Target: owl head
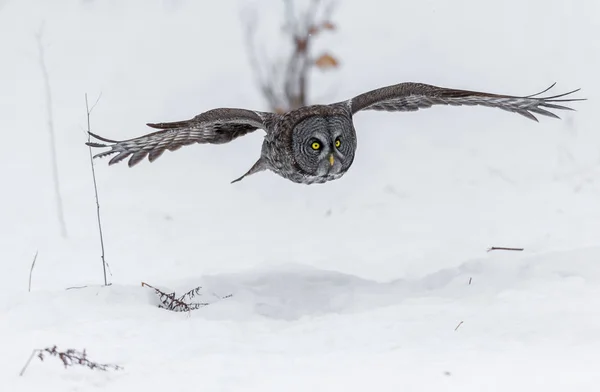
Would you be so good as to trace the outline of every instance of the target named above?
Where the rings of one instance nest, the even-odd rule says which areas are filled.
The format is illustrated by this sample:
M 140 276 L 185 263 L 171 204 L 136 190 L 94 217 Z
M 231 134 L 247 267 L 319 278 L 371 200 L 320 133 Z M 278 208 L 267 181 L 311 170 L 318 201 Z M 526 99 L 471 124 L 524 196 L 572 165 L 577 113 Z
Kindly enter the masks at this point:
M 357 143 L 355 129 L 349 116 L 310 116 L 297 123 L 292 131 L 292 141 L 294 160 L 301 170 L 308 175 L 325 179 L 338 178 L 348 170 L 354 159 Z

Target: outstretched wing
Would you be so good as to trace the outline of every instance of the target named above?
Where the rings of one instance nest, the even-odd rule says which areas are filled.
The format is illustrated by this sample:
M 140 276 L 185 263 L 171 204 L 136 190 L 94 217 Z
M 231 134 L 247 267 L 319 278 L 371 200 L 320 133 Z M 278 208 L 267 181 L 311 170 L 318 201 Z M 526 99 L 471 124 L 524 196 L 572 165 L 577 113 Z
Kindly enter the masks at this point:
M 555 83 L 540 93 L 522 97 L 446 88 L 426 84 L 407 82 L 370 91 L 346 101 L 353 114 L 361 110 L 394 111 L 414 111 L 436 105 L 452 105 L 456 106 L 467 105 L 478 105 L 490 107 L 496 107 L 508 111 L 520 114 L 534 121 L 538 121 L 534 114 L 558 118 L 558 116 L 547 109 L 566 110 L 574 110 L 559 103 L 579 101 L 586 99 L 563 98 L 573 93 L 579 91 L 579 89 L 553 96 L 541 97 L 540 95 L 551 89 Z
M 108 144 L 92 142 L 85 143 L 92 147 L 109 147 L 110 150 L 94 155 L 94 158 L 104 157 L 114 154 L 118 154 L 109 161 L 109 165 L 117 163 L 129 157 L 128 166 L 132 167 L 148 156 L 149 161 L 152 162 L 162 155 L 165 150 L 174 151 L 184 146 L 196 143 L 223 144 L 261 128 L 268 132 L 269 125 L 273 120 L 274 114 L 240 109 L 221 108 L 208 111 L 196 116 L 192 119 L 184 121 L 161 123 L 152 123 L 146 124 L 152 128 L 162 129 L 156 132 L 132 139 L 120 141 L 112 140 L 90 133 L 95 138 Z

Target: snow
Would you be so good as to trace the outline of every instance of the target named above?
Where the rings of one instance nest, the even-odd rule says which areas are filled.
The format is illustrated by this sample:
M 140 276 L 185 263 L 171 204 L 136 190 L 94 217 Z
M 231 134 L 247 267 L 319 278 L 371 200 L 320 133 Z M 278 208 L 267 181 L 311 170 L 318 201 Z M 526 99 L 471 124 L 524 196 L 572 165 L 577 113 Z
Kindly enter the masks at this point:
M 260 32 L 271 53 L 277 53 L 280 2 L 96 0 L 51 2 L 27 0 L 0 0 L 0 117 L 4 126 L 0 173 L 3 183 L 0 207 L 0 347 L 0 390 L 102 390 L 113 391 L 184 389 L 214 391 L 396 390 L 525 391 L 597 391 L 600 378 L 597 368 L 600 345 L 600 132 L 600 113 L 593 107 L 599 87 L 600 49 L 599 2 L 440 0 L 405 2 L 386 0 L 340 2 L 334 16 L 339 31 L 319 41 L 319 47 L 332 50 L 341 60 L 341 68 L 333 74 L 317 75 L 311 95 L 316 102 L 337 101 L 377 87 L 407 81 L 522 95 L 538 92 L 557 80 L 557 93 L 582 86 L 576 112 L 560 113 L 562 121 L 542 118 L 538 124 L 507 112 L 483 108 L 438 107 L 414 113 L 361 113 L 355 117 L 360 149 L 352 168 L 342 179 L 324 185 L 300 186 L 264 172 L 231 185 L 257 158 L 262 135 L 257 132 L 227 145 L 188 147 L 129 169 L 126 165 L 106 166 L 106 160 L 95 162 L 111 285 L 103 288 L 95 206 L 85 133 L 85 92 L 92 100 L 103 94 L 91 117 L 93 132 L 121 140 L 148 131 L 144 123 L 183 119 L 218 106 L 266 109 L 248 66 L 240 20 L 244 7 L 260 6 Z M 60 177 L 69 238 L 60 238 L 51 176 L 44 92 L 35 37 L 43 23 L 42 39 L 52 92 Z M 17 375 L 33 349 L 54 346 L 87 350 L 91 360 L 123 366 L 123 371 L 105 373 L 77 367 L 63 369 L 58 359 L 34 360 L 21 378 Z M 201 285 L 210 305 L 188 314 L 158 309 L 156 296 L 141 281 L 179 293 Z M 522 252 L 485 251 L 490 246 L 524 247 Z M 29 269 L 36 250 L 38 257 L 28 294 Z

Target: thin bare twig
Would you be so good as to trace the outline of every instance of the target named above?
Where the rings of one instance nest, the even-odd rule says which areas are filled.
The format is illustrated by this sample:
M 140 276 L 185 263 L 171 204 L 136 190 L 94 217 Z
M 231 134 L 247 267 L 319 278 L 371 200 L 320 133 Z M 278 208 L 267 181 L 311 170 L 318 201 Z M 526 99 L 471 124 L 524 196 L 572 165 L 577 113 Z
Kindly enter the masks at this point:
M 28 367 L 31 361 L 36 354 L 39 359 L 43 361 L 46 355 L 54 356 L 60 359 L 65 367 L 66 368 L 75 365 L 79 365 L 87 367 L 93 370 L 99 370 L 104 371 L 111 370 L 121 370 L 123 367 L 112 364 L 102 364 L 94 362 L 88 359 L 85 349 L 81 352 L 74 349 L 69 349 L 65 351 L 59 351 L 56 346 L 40 349 L 35 349 L 33 351 L 19 375 L 22 376 Z
M 103 269 L 104 285 L 107 286 L 108 285 L 107 278 L 107 272 L 106 274 L 107 264 L 105 258 L 105 252 L 103 234 L 101 221 L 100 208 L 96 178 L 92 152 L 91 147 L 88 147 L 89 151 L 89 156 L 90 162 L 95 195 L 97 218 L 100 242 L 102 267 Z M 87 93 L 85 95 L 86 112 L 87 114 L 87 120 L 88 142 L 92 141 L 91 140 L 90 131 L 91 133 L 90 117 L 91 113 L 98 103 L 102 95 L 100 94 L 91 108 L 89 107 Z
M 31 292 L 31 287 L 32 275 L 35 265 L 38 256 L 38 252 L 37 249 L 33 259 L 30 270 L 29 279 L 28 292 Z
M 47 125 L 50 141 L 51 164 L 54 187 L 58 220 L 59 224 L 60 232 L 63 238 L 67 238 L 67 230 L 64 215 L 58 170 L 56 146 L 52 105 L 52 92 L 46 65 L 45 60 L 44 45 L 43 47 L 42 38 L 44 25 L 42 24 L 35 36 L 37 41 L 39 57 L 39 64 L 42 74 L 44 82 L 46 106 L 47 112 Z
M 455 327 L 454 331 L 458 331 L 457 330 L 463 323 L 463 321 L 460 321 L 458 325 Z
M 81 289 L 89 287 L 86 285 L 82 286 L 78 286 L 68 287 L 64 290 L 66 290 Z
M 491 247 L 487 249 L 487 252 L 496 251 L 496 250 L 513 251 L 523 251 L 524 249 L 525 248 L 521 248 L 503 247 Z
M 24 366 L 19 374 L 19 376 L 23 376 L 24 373 L 28 367 L 34 357 L 39 351 L 38 349 L 34 349 L 26 362 Z
M 86 96 L 86 107 L 88 114 L 88 130 L 89 128 L 89 114 L 90 116 L 92 112 L 100 100 L 102 96 L 102 92 L 101 91 L 91 108 L 88 109 L 87 106 L 87 93 Z

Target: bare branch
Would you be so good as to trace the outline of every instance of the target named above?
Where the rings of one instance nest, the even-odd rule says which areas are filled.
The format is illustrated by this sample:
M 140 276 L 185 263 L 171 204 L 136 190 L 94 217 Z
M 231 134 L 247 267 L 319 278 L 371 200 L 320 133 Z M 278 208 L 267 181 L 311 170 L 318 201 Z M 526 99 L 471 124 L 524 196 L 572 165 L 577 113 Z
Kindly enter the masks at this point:
M 167 293 L 149 284 L 142 282 L 142 287 L 147 287 L 153 289 L 158 296 L 161 303 L 159 307 L 172 311 L 179 312 L 188 312 L 188 315 L 192 310 L 196 310 L 202 307 L 210 305 L 208 302 L 190 302 L 195 298 L 202 295 L 200 286 L 188 291 L 179 297 L 176 296 L 175 292 Z M 230 298 L 233 295 L 228 295 L 224 297 L 220 297 L 214 294 L 217 298 L 222 299 Z
M 149 284 L 142 282 L 142 287 L 148 287 L 154 290 L 159 297 L 161 303 L 158 307 L 173 311 L 180 312 L 184 311 L 189 313 L 193 310 L 191 304 L 186 303 L 181 299 L 175 297 L 175 293 L 167 293 Z M 206 306 L 199 304 L 196 309 L 200 307 L 200 306 Z M 200 287 L 196 288 L 200 290 Z
M 275 87 L 280 74 L 279 70 L 276 64 L 271 65 L 268 70 L 264 71 L 258 58 L 265 58 L 266 56 L 262 50 L 260 54 L 258 49 L 255 44 L 256 38 L 256 12 L 253 12 L 243 19 L 245 27 L 245 32 L 244 36 L 246 41 L 246 47 L 249 61 L 257 83 L 261 91 L 267 102 L 272 109 L 280 107 L 281 97 L 279 97 Z
M 45 61 L 45 55 L 42 40 L 44 24 L 43 22 L 35 36 L 37 41 L 39 57 L 39 64 L 42 74 L 44 82 L 46 106 L 47 110 L 47 126 L 50 138 L 50 142 L 51 164 L 55 195 L 58 220 L 60 232 L 63 238 L 67 238 L 67 231 L 64 216 L 62 198 L 61 194 L 58 170 L 56 146 L 53 115 L 52 104 L 52 93 Z
M 31 292 L 31 287 L 32 275 L 35 265 L 38 256 L 38 252 L 37 249 L 33 259 L 30 270 L 29 279 L 28 292 Z
M 107 264 L 105 257 L 104 241 L 101 221 L 100 208 L 96 178 L 92 152 L 91 147 L 88 147 L 89 151 L 89 156 L 91 168 L 93 182 L 95 195 L 97 218 L 100 242 L 101 254 L 101 258 L 103 271 L 104 285 L 108 286 L 106 270 L 107 272 Z M 87 116 L 87 125 L 88 143 L 91 142 L 90 132 L 91 134 L 90 116 L 93 110 L 98 103 L 102 95 L 101 92 L 95 102 L 91 108 L 89 107 L 87 93 L 85 95 L 86 112 Z
M 19 374 L 19 376 L 23 376 L 24 373 L 28 367 L 34 357 L 39 351 L 38 349 L 34 349 L 26 362 L 24 366 Z
M 40 349 L 34 349 L 19 375 L 22 376 L 28 367 L 31 361 L 35 355 L 43 362 L 45 355 L 47 355 L 59 358 L 65 367 L 66 368 L 75 365 L 79 365 L 87 367 L 93 370 L 107 371 L 110 370 L 122 370 L 121 366 L 110 364 L 102 364 L 91 361 L 87 358 L 87 354 L 85 350 L 81 351 L 78 351 L 74 349 L 69 349 L 65 351 L 59 351 L 56 346 Z
M 256 46 L 256 11 L 249 17 L 244 17 L 246 45 L 250 64 L 257 80 L 262 94 L 272 111 L 281 113 L 308 105 L 308 92 L 310 72 L 312 68 L 326 69 L 339 66 L 337 60 L 329 54 L 320 56 L 321 62 L 316 62 L 311 54 L 312 42 L 320 32 L 334 30 L 334 26 L 329 19 L 333 6 L 333 0 L 311 0 L 307 9 L 301 13 L 295 9 L 293 0 L 283 0 L 284 21 L 282 30 L 292 46 L 290 53 L 286 56 L 284 63 L 274 62 L 266 67 L 260 65 L 268 61 L 265 55 L 259 55 Z M 262 72 L 266 68 L 270 72 Z
M 101 91 L 93 105 L 87 110 L 88 114 L 88 121 L 89 119 L 89 114 L 90 116 L 93 110 L 96 106 L 100 100 L 102 96 L 102 92 Z M 86 95 L 86 110 L 87 108 L 87 93 Z M 88 131 L 89 129 L 89 120 L 88 122 Z
M 487 249 L 487 252 L 496 251 L 496 250 L 513 251 L 523 251 L 524 249 L 525 248 L 520 248 L 502 247 L 491 247 Z
M 86 285 L 82 286 L 76 286 L 68 287 L 64 290 L 66 290 L 81 289 L 89 287 Z

